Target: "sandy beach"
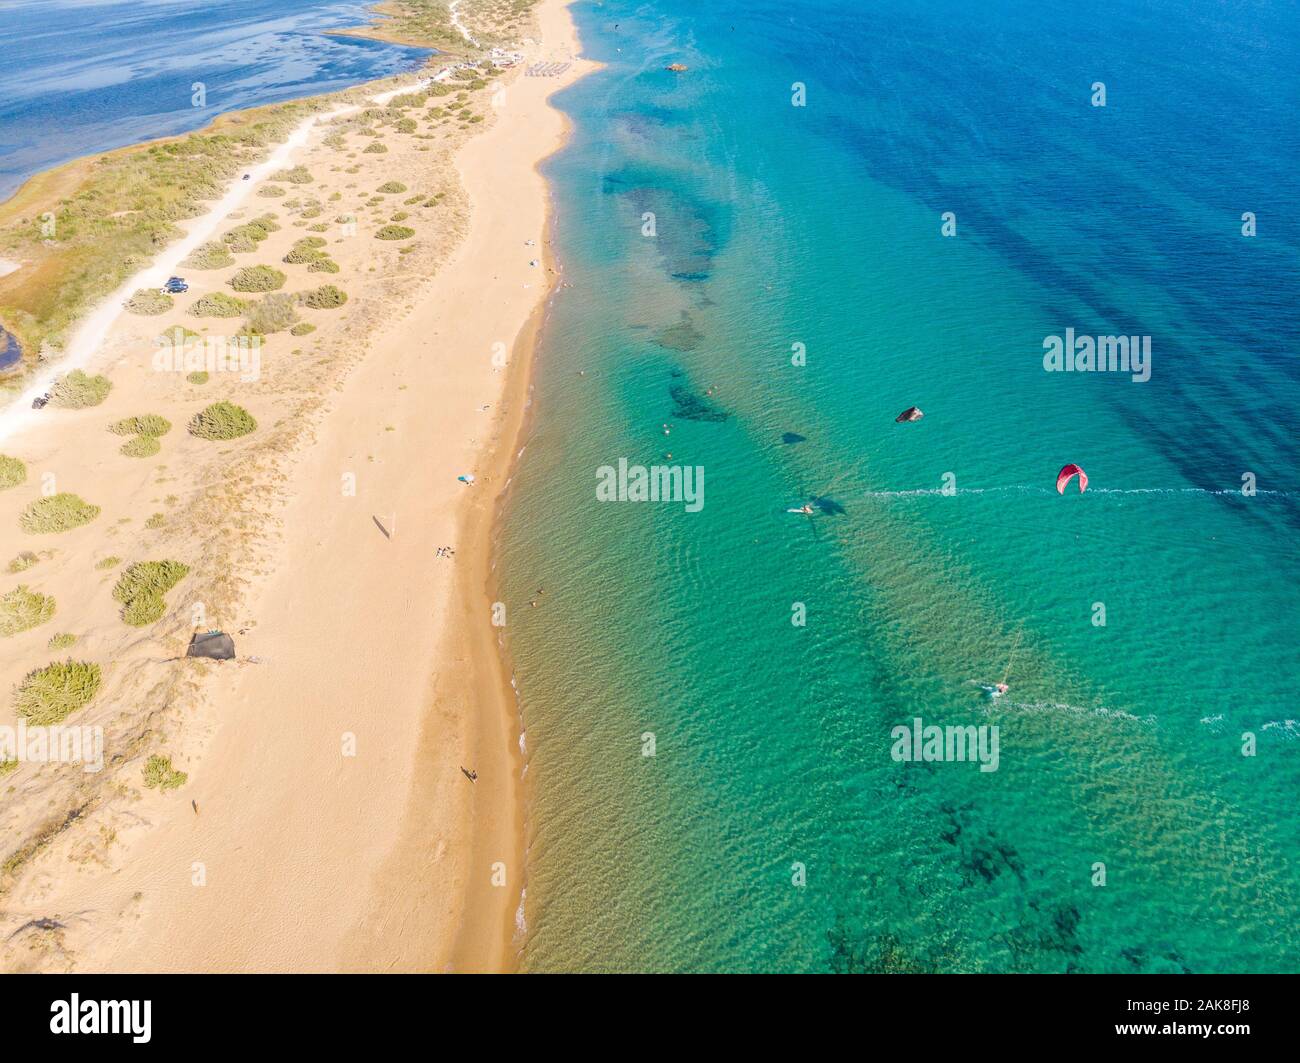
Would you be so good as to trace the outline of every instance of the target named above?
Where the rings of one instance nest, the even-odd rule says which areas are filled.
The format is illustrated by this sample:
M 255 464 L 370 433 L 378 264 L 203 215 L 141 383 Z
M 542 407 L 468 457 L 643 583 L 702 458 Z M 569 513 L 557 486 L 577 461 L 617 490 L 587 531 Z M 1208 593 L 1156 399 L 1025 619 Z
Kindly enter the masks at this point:
M 0 592 L 27 585 L 58 600 L 54 619 L 5 639 L 0 685 L 10 690 L 33 668 L 68 655 L 102 664 L 105 684 L 93 703 L 67 722 L 104 728 L 106 770 L 24 763 L 4 777 L 3 830 L 32 839 L 7 863 L 0 905 L 0 966 L 7 970 L 155 971 L 509 971 L 523 876 L 520 721 L 493 627 L 488 578 L 491 525 L 523 421 L 531 343 L 558 273 L 547 249 L 548 192 L 536 165 L 563 144 L 566 120 L 546 100 L 586 71 L 565 0 L 540 0 L 524 61 L 480 92 L 480 126 L 447 140 L 452 150 L 388 136 L 386 154 L 340 154 L 328 141 L 353 106 L 310 119 L 81 327 L 63 362 L 35 376 L 10 416 L 0 415 L 0 451 L 27 464 L 27 483 L 0 494 L 0 563 L 33 555 L 3 576 Z M 350 295 L 343 308 L 302 313 L 313 330 L 269 336 L 258 380 L 190 378 L 157 371 L 155 335 L 197 323 L 178 307 L 152 319 L 121 312 L 121 299 L 181 272 L 198 295 L 222 289 L 222 276 L 185 269 L 184 260 L 220 232 L 273 208 L 282 227 L 240 265 L 279 261 L 309 229 L 262 189 L 299 165 L 316 177 L 311 193 L 347 203 L 361 184 L 402 186 L 360 205 L 351 240 L 326 234 L 338 271 L 322 278 L 286 266 L 294 288 L 329 282 Z M 192 573 L 169 594 L 165 617 L 146 629 L 124 626 L 109 592 L 125 564 L 167 556 L 184 562 Z M 48 481 L 103 508 L 91 523 L 51 537 L 24 534 L 18 520 Z M 258 419 L 257 452 L 187 436 L 187 420 L 217 398 L 239 403 Z M 30 400 L 72 366 L 112 378 L 110 397 L 92 409 L 32 411 Z M 107 424 L 148 411 L 173 423 L 156 460 L 122 457 Z M 178 661 L 192 632 L 212 627 L 235 636 L 238 661 Z M 142 786 L 145 758 L 162 751 L 188 780 L 176 790 Z M 407 248 L 367 237 L 398 215 L 417 235 Z M 558 77 L 524 77 L 524 67 L 541 60 L 574 62 Z M 56 631 L 78 636 L 68 651 L 44 648 Z M 348 126 L 348 148 L 369 134 Z

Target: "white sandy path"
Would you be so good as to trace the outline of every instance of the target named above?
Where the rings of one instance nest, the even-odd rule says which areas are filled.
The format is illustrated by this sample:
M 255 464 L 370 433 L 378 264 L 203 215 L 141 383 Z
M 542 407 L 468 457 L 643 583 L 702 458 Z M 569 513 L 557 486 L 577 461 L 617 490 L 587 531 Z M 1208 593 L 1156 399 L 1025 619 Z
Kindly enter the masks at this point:
M 449 10 L 452 24 L 461 34 L 465 40 L 473 46 L 478 47 L 478 43 L 471 35 L 460 18 L 458 10 L 461 0 L 452 0 L 449 6 Z

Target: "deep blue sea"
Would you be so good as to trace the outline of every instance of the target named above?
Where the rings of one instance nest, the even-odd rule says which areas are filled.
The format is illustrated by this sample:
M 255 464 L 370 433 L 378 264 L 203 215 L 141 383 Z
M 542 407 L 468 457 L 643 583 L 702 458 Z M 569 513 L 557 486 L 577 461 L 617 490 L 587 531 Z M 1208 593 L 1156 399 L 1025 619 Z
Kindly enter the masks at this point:
M 0 10 L 0 200 L 11 194 L 27 177 L 70 159 L 201 127 L 222 112 L 341 89 L 419 66 L 428 51 L 322 32 L 368 23 L 367 4 L 358 0 L 5 0 Z M 194 106 L 195 82 L 205 86 L 203 106 Z
M 996 2 L 589 0 L 574 7 L 586 52 L 609 65 L 559 97 L 576 125 L 570 146 L 549 164 L 566 281 L 542 337 L 532 431 L 516 477 L 499 558 L 526 736 L 529 849 L 523 964 L 529 970 L 1235 971 L 1300 969 L 1300 470 L 1300 228 L 1300 26 L 1294 3 Z M 704 469 L 705 505 L 597 501 L 597 468 L 624 460 Z M 1113 372 L 1046 372 L 1044 342 L 1067 333 L 1150 337 L 1150 380 Z M 894 759 L 894 727 L 924 724 L 1000 728 L 1000 765 Z M 1071 461 L 1087 470 L 1089 491 L 1057 494 L 1056 472 Z M 900 426 L 895 415 L 915 404 L 925 418 Z

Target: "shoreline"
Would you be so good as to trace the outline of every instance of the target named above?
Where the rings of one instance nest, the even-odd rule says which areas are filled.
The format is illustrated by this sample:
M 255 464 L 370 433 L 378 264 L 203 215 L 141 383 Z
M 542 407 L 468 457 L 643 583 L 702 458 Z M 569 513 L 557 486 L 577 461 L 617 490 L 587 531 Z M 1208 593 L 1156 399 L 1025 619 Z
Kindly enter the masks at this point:
M 533 16 L 544 28 L 534 53 L 568 51 L 575 63 L 565 78 L 522 80 L 522 64 L 501 83 L 527 102 L 457 145 L 449 158 L 470 205 L 469 226 L 403 312 L 379 318 L 365 357 L 350 363 L 289 457 L 274 523 L 284 529 L 270 553 L 280 561 L 240 607 L 241 666 L 222 669 L 203 686 L 208 698 L 170 742 L 192 777 L 176 798 L 138 794 L 131 827 L 105 846 L 103 873 L 69 868 L 66 883 L 48 866 L 77 839 L 59 837 L 36 885 L 6 899 L 14 917 L 38 909 L 98 913 L 107 921 L 61 952 L 80 970 L 511 970 L 516 966 L 515 916 L 524 891 L 521 724 L 507 659 L 486 617 L 493 598 L 493 536 L 525 419 L 536 342 L 560 279 L 551 249 L 552 196 L 539 167 L 568 140 L 569 120 L 546 101 L 596 65 L 582 59 L 567 0 L 541 0 Z M 107 335 L 125 316 L 112 295 L 78 324 L 62 372 L 82 353 L 87 369 L 126 364 Z M 136 276 L 166 270 L 241 208 L 238 184 Z M 309 116 L 259 165 L 259 174 L 300 160 L 334 110 Z M 207 853 L 214 880 L 203 892 L 156 869 L 193 861 L 196 848 Z M 344 513 L 337 504 L 337 471 L 363 462 L 364 500 Z M 365 760 L 339 767 L 336 735 L 356 732 Z M 502 374 L 485 357 L 498 334 L 513 351 Z M 375 514 L 404 514 L 379 540 L 360 506 Z M 109 800 L 89 807 L 95 819 L 126 820 Z M 438 543 L 455 543 L 457 564 L 433 560 Z M 526 174 L 501 163 L 503 150 L 528 161 Z M 499 861 L 505 868 L 506 888 L 491 883 L 488 869 Z M 478 283 L 501 289 L 490 312 L 474 307 L 489 302 Z M 462 468 L 479 476 L 473 489 L 453 483 Z M 480 772 L 471 789 L 452 762 Z M 522 236 L 537 233 L 538 251 L 527 252 Z M 368 438 L 384 418 L 392 435 Z M 529 254 L 540 254 L 542 269 L 528 267 Z M 25 414 L 11 435 L 34 424 Z M 419 89 L 404 83 L 392 95 Z

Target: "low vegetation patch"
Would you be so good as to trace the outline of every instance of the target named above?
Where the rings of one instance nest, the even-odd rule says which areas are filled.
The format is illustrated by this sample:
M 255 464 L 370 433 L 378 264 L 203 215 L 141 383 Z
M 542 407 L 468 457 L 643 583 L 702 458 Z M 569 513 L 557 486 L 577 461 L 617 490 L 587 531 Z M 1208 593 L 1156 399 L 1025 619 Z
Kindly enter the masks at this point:
M 18 486 L 25 482 L 27 474 L 26 466 L 21 460 L 0 454 L 0 491 Z
M 310 334 L 316 330 L 316 326 L 309 322 L 299 322 L 289 330 L 291 335 L 296 336 L 302 336 Z
M 37 564 L 41 558 L 35 553 L 31 551 L 22 551 L 14 558 L 10 562 L 7 567 L 7 571 L 12 574 L 17 574 L 23 572 Z
M 15 691 L 15 710 L 33 726 L 50 726 L 61 722 L 74 712 L 86 706 L 97 695 L 102 679 L 101 667 L 97 664 L 69 660 L 62 662 L 55 662 L 29 673 Z
M 158 438 L 148 435 L 139 435 L 125 442 L 120 448 L 120 453 L 125 456 L 137 458 L 146 458 L 151 457 L 159 453 L 161 449 L 161 444 Z
M 123 605 L 122 620 L 133 626 L 144 626 L 154 622 L 162 617 L 166 609 L 165 596 L 189 571 L 188 565 L 173 561 L 132 563 L 122 574 L 113 592 L 113 598 Z
M 73 645 L 78 639 L 77 635 L 69 633 L 57 633 L 50 638 L 47 644 L 48 648 L 53 651 L 65 649 Z
M 257 422 L 249 412 L 243 408 L 227 401 L 222 401 L 210 405 L 193 417 L 188 426 L 189 433 L 201 439 L 216 441 L 233 439 L 249 434 L 257 428 Z
M 291 327 L 298 320 L 297 297 L 287 293 L 271 293 L 250 306 L 245 318 L 245 327 L 247 332 L 259 335 L 268 335 Z
M 388 224 L 376 231 L 375 238 L 381 240 L 396 241 L 408 239 L 415 235 L 415 230 L 409 227 L 395 224 Z
M 397 194 L 407 191 L 407 186 L 401 182 L 395 181 L 389 181 L 379 187 L 376 191 L 385 194 Z
M 196 371 L 188 374 L 186 378 L 189 383 L 193 385 L 202 385 L 207 383 L 209 379 L 209 373 L 206 371 Z
M 144 785 L 148 788 L 157 788 L 163 791 L 178 788 L 186 783 L 188 777 L 187 773 L 174 769 L 170 757 L 156 754 L 150 756 L 143 770 Z
M 297 184 L 305 184 L 312 183 L 314 179 L 309 170 L 305 166 L 299 165 L 289 169 L 281 170 L 271 176 L 271 180 Z
M 95 569 L 100 571 L 109 570 L 117 566 L 121 562 L 121 558 L 116 556 L 110 556 L 102 559 L 94 565 Z
M 109 429 L 112 433 L 123 436 L 142 435 L 160 437 L 168 433 L 172 426 L 170 421 L 160 415 L 152 414 L 145 414 L 120 420 L 111 425 Z
M 138 315 L 153 316 L 160 315 L 172 309 L 174 302 L 171 296 L 156 289 L 143 288 L 137 289 L 125 304 L 125 308 L 130 312 Z
M 60 493 L 33 501 L 19 517 L 21 530 L 30 534 L 44 534 L 65 532 L 84 525 L 95 519 L 101 511 L 100 507 L 86 502 L 77 495 L 70 493 Z
M 365 148 L 363 153 L 388 153 L 388 148 L 384 144 L 378 141 L 374 141 Z
M 111 382 L 103 375 L 89 376 L 78 368 L 55 381 L 51 388 L 51 404 L 64 409 L 77 409 L 97 406 L 104 401 L 112 387 Z
M 323 285 L 318 288 L 302 293 L 301 297 L 304 304 L 313 309 L 331 309 L 341 307 L 347 300 L 347 294 L 333 285 Z
M 277 185 L 263 185 L 257 191 L 257 195 L 269 198 L 274 198 L 283 197 L 286 193 L 285 189 Z
M 286 277 L 284 273 L 270 266 L 258 265 L 259 266 L 244 267 L 236 271 L 229 282 L 234 291 L 252 293 L 275 291 L 283 287 Z
M 221 292 L 215 292 L 204 296 L 191 305 L 188 312 L 193 316 L 204 317 L 230 318 L 242 315 L 245 309 L 245 303 L 241 300 Z
M 235 262 L 230 248 L 224 241 L 216 240 L 205 243 L 197 248 L 181 263 L 181 267 L 190 270 L 214 270 L 228 267 Z
M 56 609 L 55 599 L 31 590 L 23 584 L 0 596 L 0 637 L 10 637 L 46 622 L 52 618 Z

